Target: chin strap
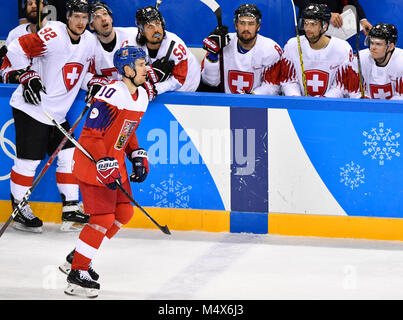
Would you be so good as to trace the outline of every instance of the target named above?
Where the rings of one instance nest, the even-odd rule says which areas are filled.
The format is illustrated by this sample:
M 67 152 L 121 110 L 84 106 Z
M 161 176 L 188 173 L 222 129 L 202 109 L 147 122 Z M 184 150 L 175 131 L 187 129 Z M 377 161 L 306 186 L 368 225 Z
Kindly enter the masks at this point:
M 395 49 L 394 49 L 390 51 L 387 51 L 382 61 L 380 62 L 379 62 L 375 60 L 375 62 L 377 66 L 382 66 L 380 67 L 384 66 L 385 61 L 390 58 L 390 57 L 393 53 Z M 388 43 L 386 51 L 387 50 L 389 49 L 389 45 Z
M 325 31 L 324 28 L 324 27 L 323 24 L 319 35 L 314 41 L 310 41 L 312 40 L 307 39 L 310 44 L 315 44 L 319 41 L 322 36 L 323 35 L 325 34 L 328 28 L 327 27 Z
M 128 79 L 132 82 L 132 84 L 138 88 L 140 85 L 136 84 L 135 81 L 134 81 L 137 74 L 136 70 L 134 69 L 133 69 L 135 73 L 136 74 L 132 77 L 129 77 L 125 75 L 127 74 L 121 75 L 124 77 Z

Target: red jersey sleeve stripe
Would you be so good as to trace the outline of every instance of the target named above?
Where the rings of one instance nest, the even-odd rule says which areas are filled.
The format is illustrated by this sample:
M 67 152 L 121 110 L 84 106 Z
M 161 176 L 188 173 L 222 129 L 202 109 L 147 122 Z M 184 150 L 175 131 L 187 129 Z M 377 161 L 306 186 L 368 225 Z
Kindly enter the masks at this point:
M 37 57 L 41 56 L 45 53 L 46 49 L 45 43 L 39 37 L 36 33 L 32 33 L 20 37 L 18 41 L 20 45 L 26 56 L 31 57 Z
M 182 84 L 183 85 L 186 79 L 188 70 L 188 63 L 187 59 L 183 61 L 174 66 L 172 74 L 176 80 Z

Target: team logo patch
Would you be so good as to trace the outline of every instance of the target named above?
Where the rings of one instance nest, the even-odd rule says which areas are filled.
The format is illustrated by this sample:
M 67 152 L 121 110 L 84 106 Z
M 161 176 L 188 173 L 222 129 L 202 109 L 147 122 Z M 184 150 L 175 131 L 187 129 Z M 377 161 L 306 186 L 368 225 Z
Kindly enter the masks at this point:
M 98 117 L 99 113 L 99 110 L 97 108 L 93 108 L 91 111 L 91 112 L 89 116 L 90 119 L 94 119 Z
M 254 74 L 249 72 L 245 72 L 234 70 L 230 70 L 228 73 L 228 83 L 231 93 L 244 93 L 248 92 L 249 94 L 252 90 L 254 81 Z
M 135 121 L 125 120 L 123 124 L 120 132 L 118 136 L 118 138 L 114 147 L 115 149 L 120 150 L 123 148 L 127 141 L 130 136 L 134 130 L 137 124 L 137 121 Z
M 328 73 L 321 70 L 307 70 L 306 72 L 305 70 L 306 80 L 307 90 L 309 95 L 312 96 L 324 96 L 325 93 L 328 85 L 329 79 L 329 75 Z
M 81 75 L 83 69 L 83 65 L 78 63 L 67 63 L 62 69 L 63 78 L 67 91 L 70 91 L 77 83 Z
M 371 98 L 374 99 L 389 99 L 393 96 L 393 92 L 391 83 L 387 83 L 389 84 L 382 85 L 370 84 L 370 90 Z

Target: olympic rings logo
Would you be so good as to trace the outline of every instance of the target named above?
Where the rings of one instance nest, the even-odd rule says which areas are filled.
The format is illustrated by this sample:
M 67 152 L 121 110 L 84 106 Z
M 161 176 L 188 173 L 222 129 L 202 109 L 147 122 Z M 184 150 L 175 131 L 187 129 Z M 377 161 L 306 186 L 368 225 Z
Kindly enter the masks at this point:
M 9 139 L 5 137 L 5 132 L 9 126 L 13 124 L 14 123 L 14 119 L 10 119 L 3 125 L 0 131 L 0 144 L 1 148 L 8 157 L 14 160 L 16 157 L 16 147 L 14 143 Z M 10 178 L 10 173 L 7 174 L 2 176 L 0 176 L 0 181 L 6 180 Z M 14 152 L 14 154 L 11 153 L 6 146 L 7 143 L 10 146 Z

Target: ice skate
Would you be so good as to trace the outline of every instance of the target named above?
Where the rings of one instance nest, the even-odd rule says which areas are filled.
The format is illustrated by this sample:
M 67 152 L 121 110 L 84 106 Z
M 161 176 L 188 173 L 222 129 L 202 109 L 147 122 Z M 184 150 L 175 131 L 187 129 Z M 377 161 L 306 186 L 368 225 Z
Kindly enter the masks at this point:
M 69 201 L 65 201 L 65 196 L 61 193 L 63 206 L 62 215 L 62 224 L 60 230 L 65 232 L 76 231 L 81 231 L 84 224 L 88 223 L 89 219 L 89 215 L 85 214 L 79 204 L 77 200 Z
M 93 280 L 87 271 L 79 270 L 72 269 L 67 278 L 68 285 L 64 292 L 69 295 L 76 295 L 85 296 L 89 298 L 96 298 L 100 289 L 100 284 Z
M 66 262 L 59 266 L 59 270 L 64 273 L 68 275 L 69 274 L 71 270 L 71 266 L 73 259 L 75 250 L 72 250 L 66 257 Z M 92 267 L 92 264 L 90 264 L 89 267 L 88 272 L 92 279 L 92 280 L 96 281 L 99 279 L 99 275 L 96 272 Z
M 43 222 L 38 218 L 34 215 L 28 203 L 26 203 L 17 213 L 14 219 L 13 227 L 18 230 L 27 231 L 37 233 L 41 233 L 42 231 Z M 17 202 L 11 194 L 12 207 L 14 211 L 18 204 L 18 200 Z

